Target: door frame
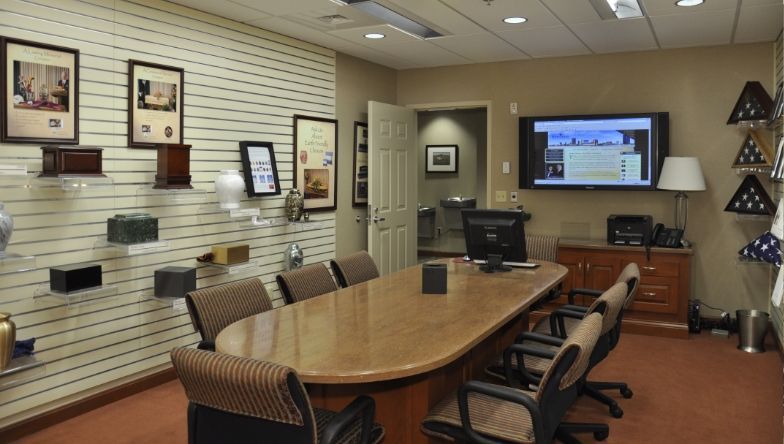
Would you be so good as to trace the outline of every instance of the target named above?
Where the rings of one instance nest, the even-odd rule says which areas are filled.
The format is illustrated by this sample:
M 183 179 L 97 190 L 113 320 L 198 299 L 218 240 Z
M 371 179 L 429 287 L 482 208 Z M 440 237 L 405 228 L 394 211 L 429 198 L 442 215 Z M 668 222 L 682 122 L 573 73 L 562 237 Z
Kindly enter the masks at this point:
M 486 174 L 486 191 L 485 189 L 487 207 L 492 209 L 494 201 L 492 197 L 491 175 L 493 162 L 492 155 L 493 155 L 492 146 L 492 101 L 488 100 L 478 100 L 474 101 L 438 102 L 429 103 L 398 105 L 413 109 L 418 113 L 421 111 L 431 111 L 448 110 L 467 109 L 484 108 L 486 111 Z M 418 139 L 420 134 L 417 131 L 417 145 L 419 145 Z

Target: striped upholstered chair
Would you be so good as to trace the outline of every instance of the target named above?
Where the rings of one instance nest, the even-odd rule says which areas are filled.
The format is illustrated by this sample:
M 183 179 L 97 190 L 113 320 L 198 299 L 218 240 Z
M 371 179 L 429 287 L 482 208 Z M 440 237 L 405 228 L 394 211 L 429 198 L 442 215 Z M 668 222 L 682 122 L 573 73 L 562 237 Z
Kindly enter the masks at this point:
M 559 236 L 545 235 L 525 234 L 526 245 L 526 249 L 528 260 L 532 259 L 541 260 L 552 262 L 557 262 L 558 258 L 558 252 Z M 561 296 L 562 287 L 560 282 L 531 307 L 531 310 L 537 310 L 547 302 L 556 299 Z
M 212 350 L 216 349 L 214 342 L 219 332 L 232 323 L 247 317 L 272 309 L 273 307 L 267 292 L 262 282 L 257 277 L 201 289 L 189 292 L 186 296 L 186 303 L 194 328 L 200 333 L 202 340 L 199 344 L 199 349 Z
M 245 443 L 255 442 L 272 444 L 323 443 L 357 444 L 378 443 L 382 438 L 385 430 L 379 425 L 374 423 L 375 401 L 366 395 L 358 397 L 339 413 L 312 407 L 306 391 L 295 370 L 278 364 L 189 348 L 176 348 L 170 353 L 174 368 L 189 400 L 188 413 L 188 439 L 190 444 Z
M 461 442 L 484 443 L 551 443 L 556 437 L 564 442 L 576 442 L 571 434 L 592 432 L 595 438 L 600 440 L 608 437 L 609 429 L 606 424 L 577 424 L 561 422 L 563 417 L 578 395 L 577 384 L 588 366 L 593 349 L 600 335 L 602 316 L 597 312 L 586 317 L 551 357 L 541 379 L 530 379 L 529 383 L 538 385 L 538 390 L 532 392 L 476 381 L 468 381 L 457 392 L 446 397 L 432 409 L 422 423 L 422 430 L 427 434 Z M 505 354 L 508 364 L 513 354 L 520 361 L 542 355 L 541 350 L 518 344 L 514 350 L 510 348 Z M 509 363 L 507 367 L 511 375 L 514 370 Z M 528 378 L 523 369 L 519 377 Z
M 317 296 L 334 291 L 338 289 L 327 268 L 321 263 L 307 265 L 297 269 L 282 273 L 276 276 L 276 280 L 287 304 L 298 302 Z
M 373 259 L 366 251 L 363 250 L 344 257 L 331 260 L 330 265 L 339 285 L 344 288 L 379 277 L 379 272 Z

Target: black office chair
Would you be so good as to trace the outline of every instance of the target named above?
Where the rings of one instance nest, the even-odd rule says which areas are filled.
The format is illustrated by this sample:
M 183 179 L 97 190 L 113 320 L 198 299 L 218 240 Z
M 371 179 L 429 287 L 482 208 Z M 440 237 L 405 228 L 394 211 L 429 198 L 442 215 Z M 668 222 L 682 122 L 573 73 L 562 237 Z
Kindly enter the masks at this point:
M 298 302 L 317 296 L 334 291 L 338 289 L 327 268 L 321 263 L 307 265 L 297 269 L 282 273 L 276 276 L 276 280 L 280 290 L 287 304 Z
M 334 275 L 339 285 L 344 288 L 379 277 L 379 272 L 373 259 L 366 251 L 362 250 L 343 257 L 334 259 L 329 262 Z
M 312 408 L 305 388 L 293 369 L 277 364 L 190 348 L 175 348 L 171 353 L 172 363 L 189 399 L 188 414 L 188 439 L 190 444 L 254 443 L 283 444 L 374 444 L 380 442 L 384 434 L 384 428 L 374 423 L 375 401 L 367 396 L 359 396 L 340 412 Z
M 506 372 L 510 380 L 520 380 L 538 387 L 534 393 L 479 381 L 468 381 L 457 392 L 448 396 L 432 408 L 422 424 L 422 431 L 428 435 L 460 442 L 485 443 L 550 443 L 555 437 L 566 443 L 578 442 L 572 435 L 576 433 L 592 432 L 597 440 L 607 439 L 610 428 L 604 424 L 579 424 L 560 422 L 578 395 L 577 383 L 582 378 L 600 334 L 602 323 L 602 314 L 594 313 L 585 317 L 570 337 L 561 343 L 557 352 L 549 353 L 543 350 L 519 344 L 510 348 L 505 352 Z M 513 354 L 518 362 L 527 363 L 528 358 L 544 356 L 550 358 L 541 379 L 527 373 L 524 366 L 517 367 L 516 376 L 511 361 Z

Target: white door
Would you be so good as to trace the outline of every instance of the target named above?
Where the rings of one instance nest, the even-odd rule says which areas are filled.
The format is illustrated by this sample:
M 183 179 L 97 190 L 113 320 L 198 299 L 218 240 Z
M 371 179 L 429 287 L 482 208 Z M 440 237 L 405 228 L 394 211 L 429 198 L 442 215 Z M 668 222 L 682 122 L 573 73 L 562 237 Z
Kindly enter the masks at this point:
M 407 267 L 416 263 L 417 197 L 417 131 L 415 110 L 372 101 L 368 103 L 369 141 L 369 217 L 368 238 L 369 252 L 378 266 L 380 273 L 384 275 Z

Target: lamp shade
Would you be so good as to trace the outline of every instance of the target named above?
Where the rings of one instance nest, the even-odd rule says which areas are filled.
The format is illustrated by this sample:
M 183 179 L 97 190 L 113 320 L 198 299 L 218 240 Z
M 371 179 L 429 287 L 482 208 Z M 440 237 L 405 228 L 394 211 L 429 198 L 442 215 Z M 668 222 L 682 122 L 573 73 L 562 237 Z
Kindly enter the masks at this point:
M 663 165 L 657 186 L 658 189 L 680 191 L 704 191 L 706 187 L 698 158 L 694 157 L 665 157 Z

